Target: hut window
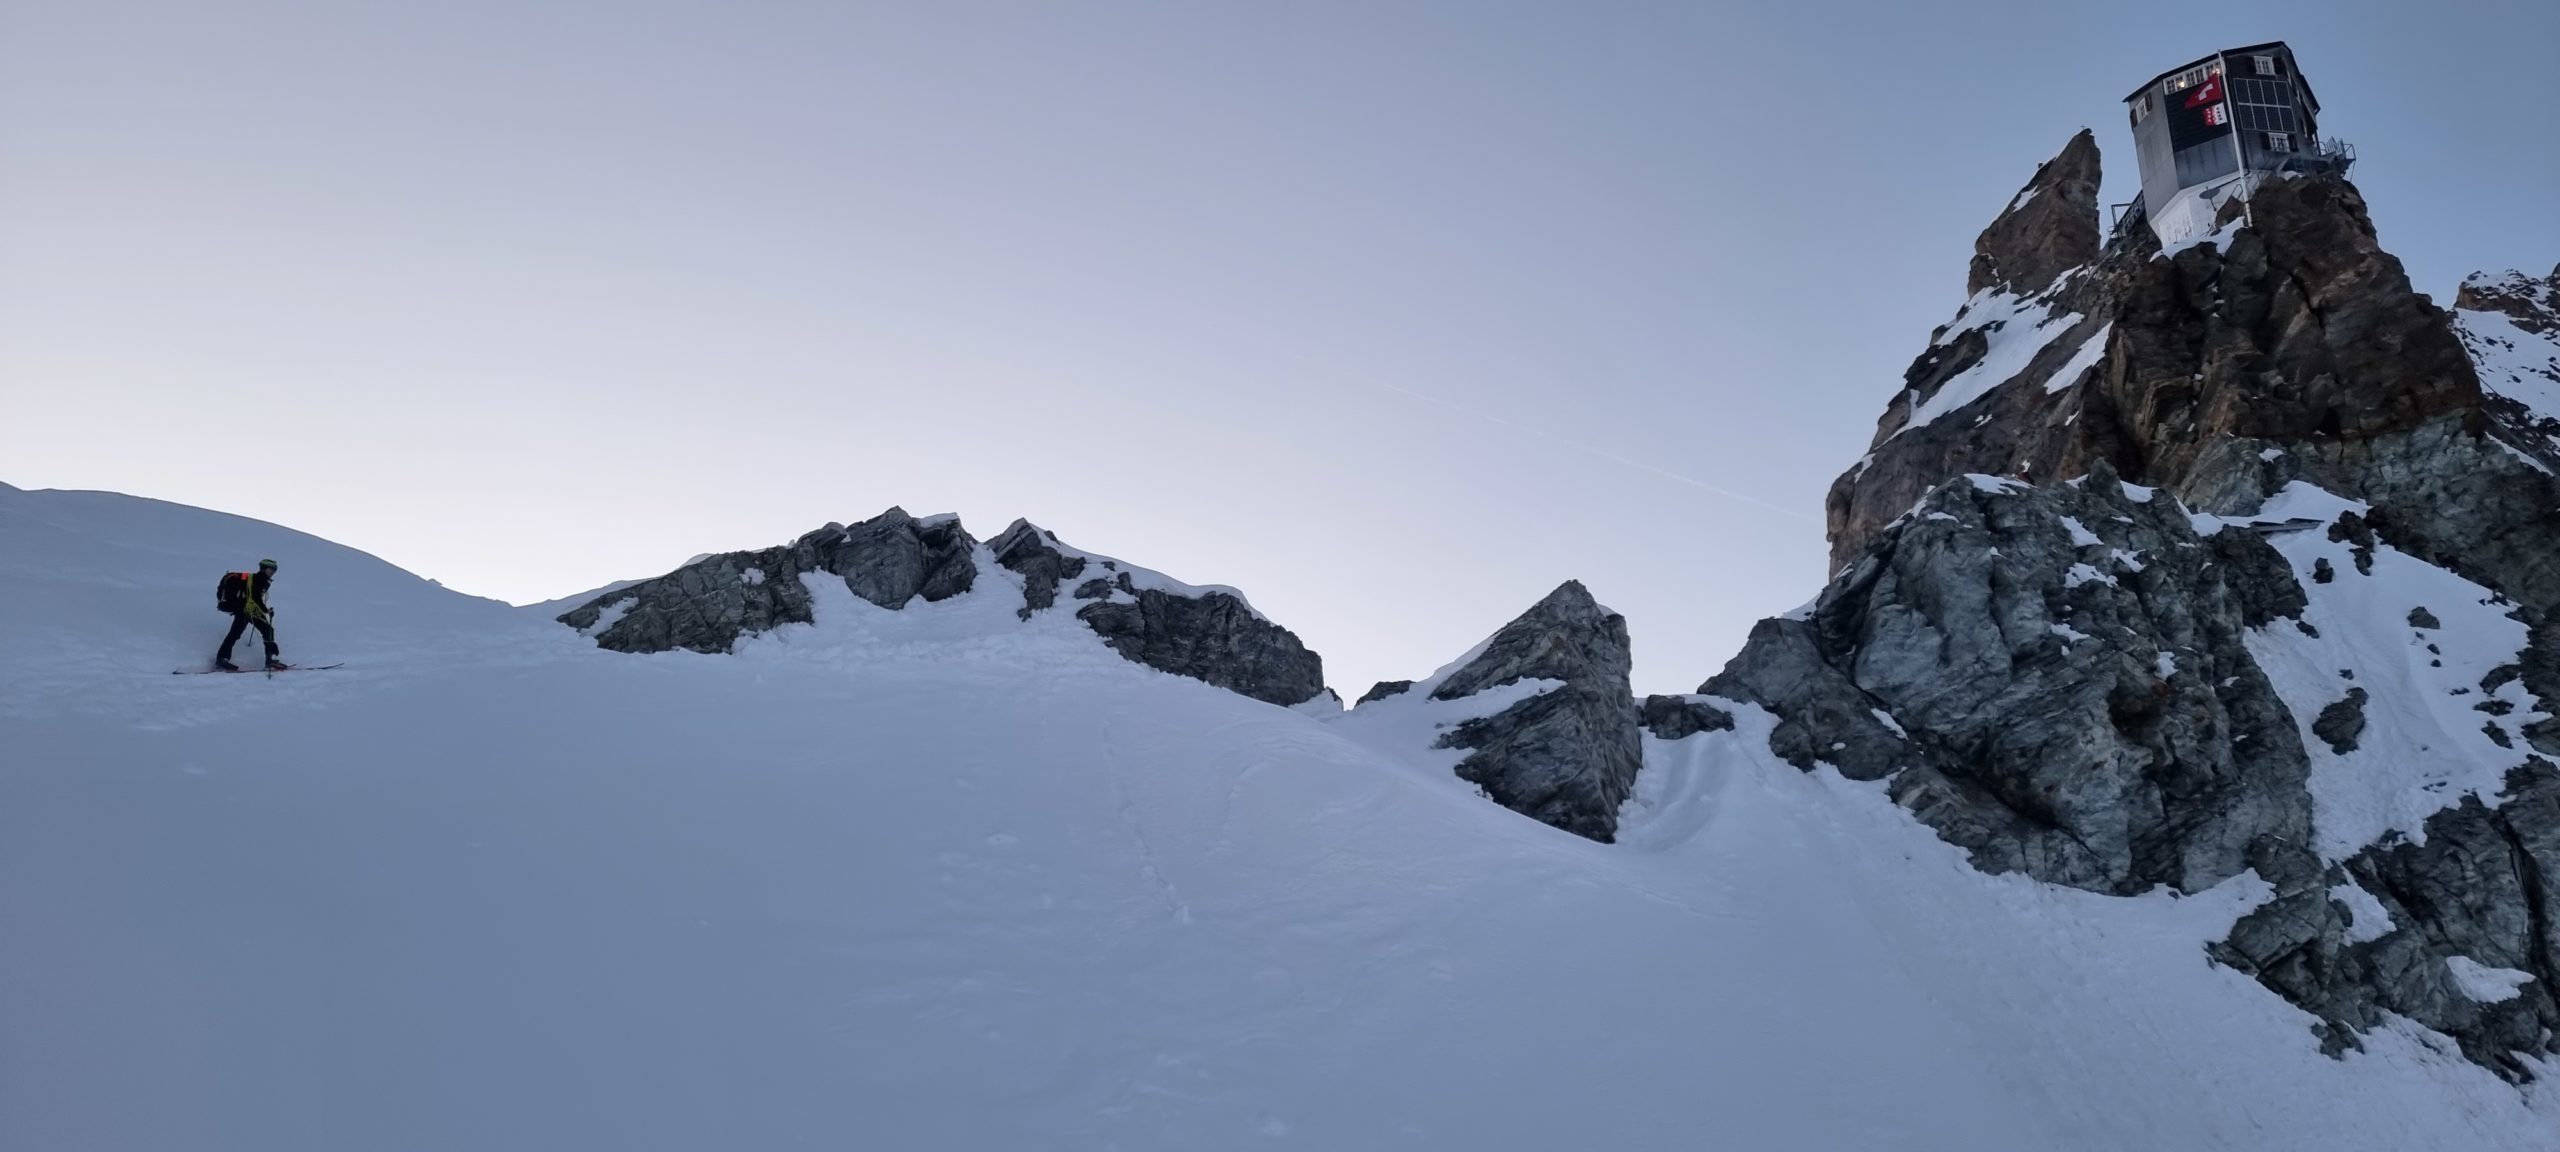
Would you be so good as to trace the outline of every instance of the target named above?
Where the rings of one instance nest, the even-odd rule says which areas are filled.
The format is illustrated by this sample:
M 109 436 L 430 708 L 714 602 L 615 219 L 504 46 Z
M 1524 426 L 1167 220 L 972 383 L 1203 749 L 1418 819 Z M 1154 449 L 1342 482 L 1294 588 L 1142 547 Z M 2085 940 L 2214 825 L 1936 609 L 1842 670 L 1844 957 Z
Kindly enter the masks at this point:
M 2275 57 L 2271 55 L 2254 55 L 2252 59 L 2255 74 L 2272 76 L 2281 74 L 2278 70 Z
M 2283 132 L 2268 132 L 2266 136 L 2266 145 L 2269 152 L 2289 152 L 2294 151 L 2290 134 Z

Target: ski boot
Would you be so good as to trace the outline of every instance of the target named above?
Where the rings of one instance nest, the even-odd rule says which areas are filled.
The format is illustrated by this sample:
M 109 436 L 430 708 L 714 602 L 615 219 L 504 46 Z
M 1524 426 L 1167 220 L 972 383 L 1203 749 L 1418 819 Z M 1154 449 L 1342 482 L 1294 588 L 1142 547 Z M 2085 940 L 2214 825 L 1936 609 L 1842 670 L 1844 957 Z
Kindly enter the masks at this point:
M 239 672 L 243 670 L 229 659 L 218 657 L 213 663 L 214 670 L 222 672 Z

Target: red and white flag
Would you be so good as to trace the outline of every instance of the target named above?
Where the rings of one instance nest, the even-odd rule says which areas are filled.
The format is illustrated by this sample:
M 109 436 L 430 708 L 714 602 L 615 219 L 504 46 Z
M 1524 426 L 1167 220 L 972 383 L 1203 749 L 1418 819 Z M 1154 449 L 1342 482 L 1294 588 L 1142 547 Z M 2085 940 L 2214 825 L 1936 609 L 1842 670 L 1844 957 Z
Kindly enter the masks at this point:
M 2186 108 L 2196 108 L 2205 104 L 2218 102 L 2222 99 L 2221 76 L 2217 73 L 2210 75 L 2200 84 L 2194 88 L 2184 102 Z
M 2220 126 L 2228 123 L 2229 119 L 2228 105 L 2218 103 L 2204 110 L 2203 115 L 2204 122 L 2210 126 Z

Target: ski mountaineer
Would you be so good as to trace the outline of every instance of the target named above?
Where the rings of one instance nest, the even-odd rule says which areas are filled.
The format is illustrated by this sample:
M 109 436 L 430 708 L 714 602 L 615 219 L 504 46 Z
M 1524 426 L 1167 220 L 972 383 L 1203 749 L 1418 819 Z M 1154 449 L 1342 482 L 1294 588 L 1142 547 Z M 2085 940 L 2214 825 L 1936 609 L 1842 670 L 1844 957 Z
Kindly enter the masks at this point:
M 218 607 L 232 616 L 232 622 L 214 662 L 215 669 L 227 672 L 242 671 L 232 660 L 233 649 L 247 628 L 255 625 L 264 644 L 265 666 L 269 671 L 288 668 L 280 659 L 268 596 L 278 565 L 274 559 L 262 559 L 254 573 L 236 572 L 226 574 L 218 585 Z

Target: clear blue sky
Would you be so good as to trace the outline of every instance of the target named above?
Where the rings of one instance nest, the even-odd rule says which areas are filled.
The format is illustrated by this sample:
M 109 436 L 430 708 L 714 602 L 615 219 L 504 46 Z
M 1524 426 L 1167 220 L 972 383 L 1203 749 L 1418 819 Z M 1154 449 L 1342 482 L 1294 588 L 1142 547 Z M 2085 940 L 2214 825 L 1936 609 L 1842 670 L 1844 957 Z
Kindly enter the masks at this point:
M 0 0 L 0 481 L 122 490 L 265 517 L 361 547 L 460 589 L 524 602 L 664 569 L 696 552 L 764 545 L 889 506 L 961 513 L 983 537 L 1023 514 L 1077 543 L 1200 582 L 1235 584 L 1326 656 L 1337 688 L 1428 673 L 1569 576 L 1632 618 L 1641 690 L 1685 690 L 1719 668 L 1753 620 L 1806 600 L 1823 582 L 1822 490 L 1862 450 L 1901 370 L 1958 303 L 1972 238 L 2039 162 L 2086 124 L 2107 152 L 2110 201 L 2133 195 L 2121 95 L 2160 70 L 2217 48 L 2287 38 L 2326 104 L 2324 127 L 2353 141 L 2383 240 L 2441 302 L 2467 270 L 2560 262 L 2560 4 L 1413 4 L 232 3 Z

